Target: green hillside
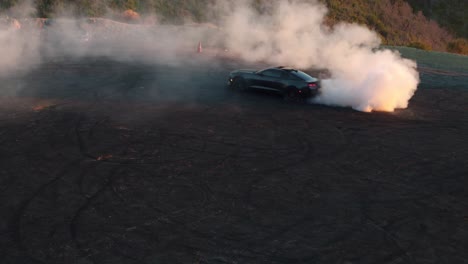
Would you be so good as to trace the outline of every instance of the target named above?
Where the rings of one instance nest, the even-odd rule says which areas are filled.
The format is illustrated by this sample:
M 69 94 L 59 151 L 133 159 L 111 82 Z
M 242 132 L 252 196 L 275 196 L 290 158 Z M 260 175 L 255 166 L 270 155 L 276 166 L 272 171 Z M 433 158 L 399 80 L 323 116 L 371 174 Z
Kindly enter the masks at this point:
M 319 0 L 329 6 L 329 12 L 326 23 L 332 25 L 340 21 L 344 21 L 368 25 L 379 33 L 385 45 L 408 46 L 426 50 L 446 51 L 463 54 L 468 54 L 468 43 L 467 39 L 468 25 L 468 6 L 464 0 L 327 0 Z M 143 15 L 152 13 L 156 13 L 162 22 L 179 23 L 188 19 L 198 22 L 207 22 L 210 17 L 209 7 L 217 0 L 34 0 L 37 14 L 30 14 L 41 17 L 53 17 L 55 11 L 64 11 L 81 16 L 102 16 L 108 13 L 109 9 L 119 12 L 128 9 L 134 10 Z M 0 5 L 0 10 L 6 10 L 22 0 L 1 0 Z M 260 10 L 273 1 L 282 1 L 280 0 L 253 0 L 253 5 Z M 315 1 L 313 0 L 300 0 L 304 1 Z
M 398 50 L 402 55 L 403 57 L 411 59 L 417 62 L 421 80 L 421 87 L 430 88 L 443 88 L 450 89 L 455 88 L 468 89 L 468 56 L 464 56 L 460 55 L 441 52 L 426 51 L 405 47 L 385 47 L 388 48 Z

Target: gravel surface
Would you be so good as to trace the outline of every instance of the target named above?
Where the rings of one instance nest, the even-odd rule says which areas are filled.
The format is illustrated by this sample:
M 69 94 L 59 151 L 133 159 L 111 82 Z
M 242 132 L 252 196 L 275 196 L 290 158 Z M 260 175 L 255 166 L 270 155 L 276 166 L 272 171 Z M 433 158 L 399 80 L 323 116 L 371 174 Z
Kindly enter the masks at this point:
M 49 62 L 26 74 L 2 80 L 2 93 L 0 100 L 0 263 L 69 263 L 73 264 L 162 263 L 273 263 L 468 263 L 468 120 L 467 113 L 468 91 L 461 89 L 419 89 L 407 109 L 389 113 L 362 113 L 347 109 L 314 105 L 285 103 L 279 96 L 251 92 L 241 93 L 224 88 L 228 71 L 245 65 L 229 62 L 211 64 L 201 63 L 196 58 L 182 67 L 134 64 L 97 59 Z

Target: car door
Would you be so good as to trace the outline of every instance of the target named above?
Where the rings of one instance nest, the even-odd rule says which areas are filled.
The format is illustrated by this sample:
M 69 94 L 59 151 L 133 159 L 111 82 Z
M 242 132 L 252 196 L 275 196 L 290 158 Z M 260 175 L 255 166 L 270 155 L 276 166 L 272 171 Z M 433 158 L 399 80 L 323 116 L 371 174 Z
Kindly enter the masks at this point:
M 260 89 L 263 87 L 264 83 L 264 77 L 262 73 L 263 72 L 258 72 L 251 74 L 248 79 L 248 81 L 249 87 L 254 88 Z
M 270 69 L 262 72 L 261 71 L 261 75 L 262 77 L 260 82 L 259 80 L 259 86 L 263 89 L 269 90 L 280 91 L 282 85 L 281 78 L 283 74 L 282 70 Z

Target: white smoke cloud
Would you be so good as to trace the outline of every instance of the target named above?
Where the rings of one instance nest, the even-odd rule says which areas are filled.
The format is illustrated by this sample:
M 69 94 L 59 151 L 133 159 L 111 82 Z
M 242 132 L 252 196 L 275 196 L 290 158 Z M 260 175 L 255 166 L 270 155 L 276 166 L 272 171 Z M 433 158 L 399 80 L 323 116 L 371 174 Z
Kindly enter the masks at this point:
M 327 11 L 326 7 L 316 1 L 302 2 L 285 2 L 280 2 L 267 14 L 259 14 L 244 4 L 235 6 L 233 11 L 229 13 L 223 22 L 223 26 L 227 33 L 227 39 L 226 44 L 230 50 L 238 54 L 244 59 L 250 61 L 264 61 L 274 64 L 292 66 L 305 69 L 313 67 L 328 69 L 332 74 L 332 79 L 322 81 L 322 94 L 313 100 L 314 102 L 331 105 L 350 107 L 360 111 L 393 111 L 398 108 L 406 108 L 417 87 L 419 80 L 415 62 L 402 58 L 398 53 L 388 50 L 379 50 L 380 40 L 377 34 L 362 26 L 354 24 L 341 23 L 332 28 L 323 25 L 324 19 Z
M 322 81 L 322 94 L 314 99 L 314 102 L 331 105 L 350 107 L 360 111 L 392 111 L 398 108 L 406 108 L 417 87 L 419 80 L 415 62 L 404 59 L 396 52 L 379 49 L 380 40 L 377 34 L 360 25 L 341 23 L 331 28 L 323 24 L 327 11 L 325 6 L 313 0 L 307 2 L 281 1 L 271 1 L 265 7 L 262 14 L 258 13 L 250 1 L 225 1 L 219 0 L 211 12 L 215 15 L 219 28 L 214 27 L 157 25 L 131 25 L 100 19 L 95 20 L 61 19 L 52 20 L 52 24 L 39 31 L 35 19 L 20 20 L 23 24 L 21 30 L 14 29 L 9 22 L 0 27 L 0 76 L 36 65 L 44 58 L 63 57 L 104 56 L 119 60 L 165 63 L 179 66 L 187 63 L 185 52 L 194 52 L 197 42 L 203 40 L 205 46 L 228 48 L 231 54 L 250 62 L 266 62 L 276 65 L 288 65 L 303 69 L 316 68 L 325 68 L 331 72 L 333 78 Z M 30 13 L 31 5 L 13 9 L 17 12 L 25 10 Z
M 15 72 L 22 72 L 29 69 L 32 66 L 40 62 L 39 45 L 39 36 L 27 30 L 20 30 L 15 27 L 15 20 L 8 19 L 4 19 L 3 24 L 3 28 L 0 24 L 0 76 L 3 76 Z

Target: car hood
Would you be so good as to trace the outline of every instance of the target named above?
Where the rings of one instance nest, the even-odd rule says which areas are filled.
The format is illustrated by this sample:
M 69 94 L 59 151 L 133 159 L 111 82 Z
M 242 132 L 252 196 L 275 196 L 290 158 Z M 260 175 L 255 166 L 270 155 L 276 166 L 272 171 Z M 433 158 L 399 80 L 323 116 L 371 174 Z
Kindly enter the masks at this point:
M 237 72 L 237 74 L 242 73 L 254 73 L 258 70 L 246 69 L 240 69 L 242 70 L 237 70 L 230 73 L 236 74 Z

